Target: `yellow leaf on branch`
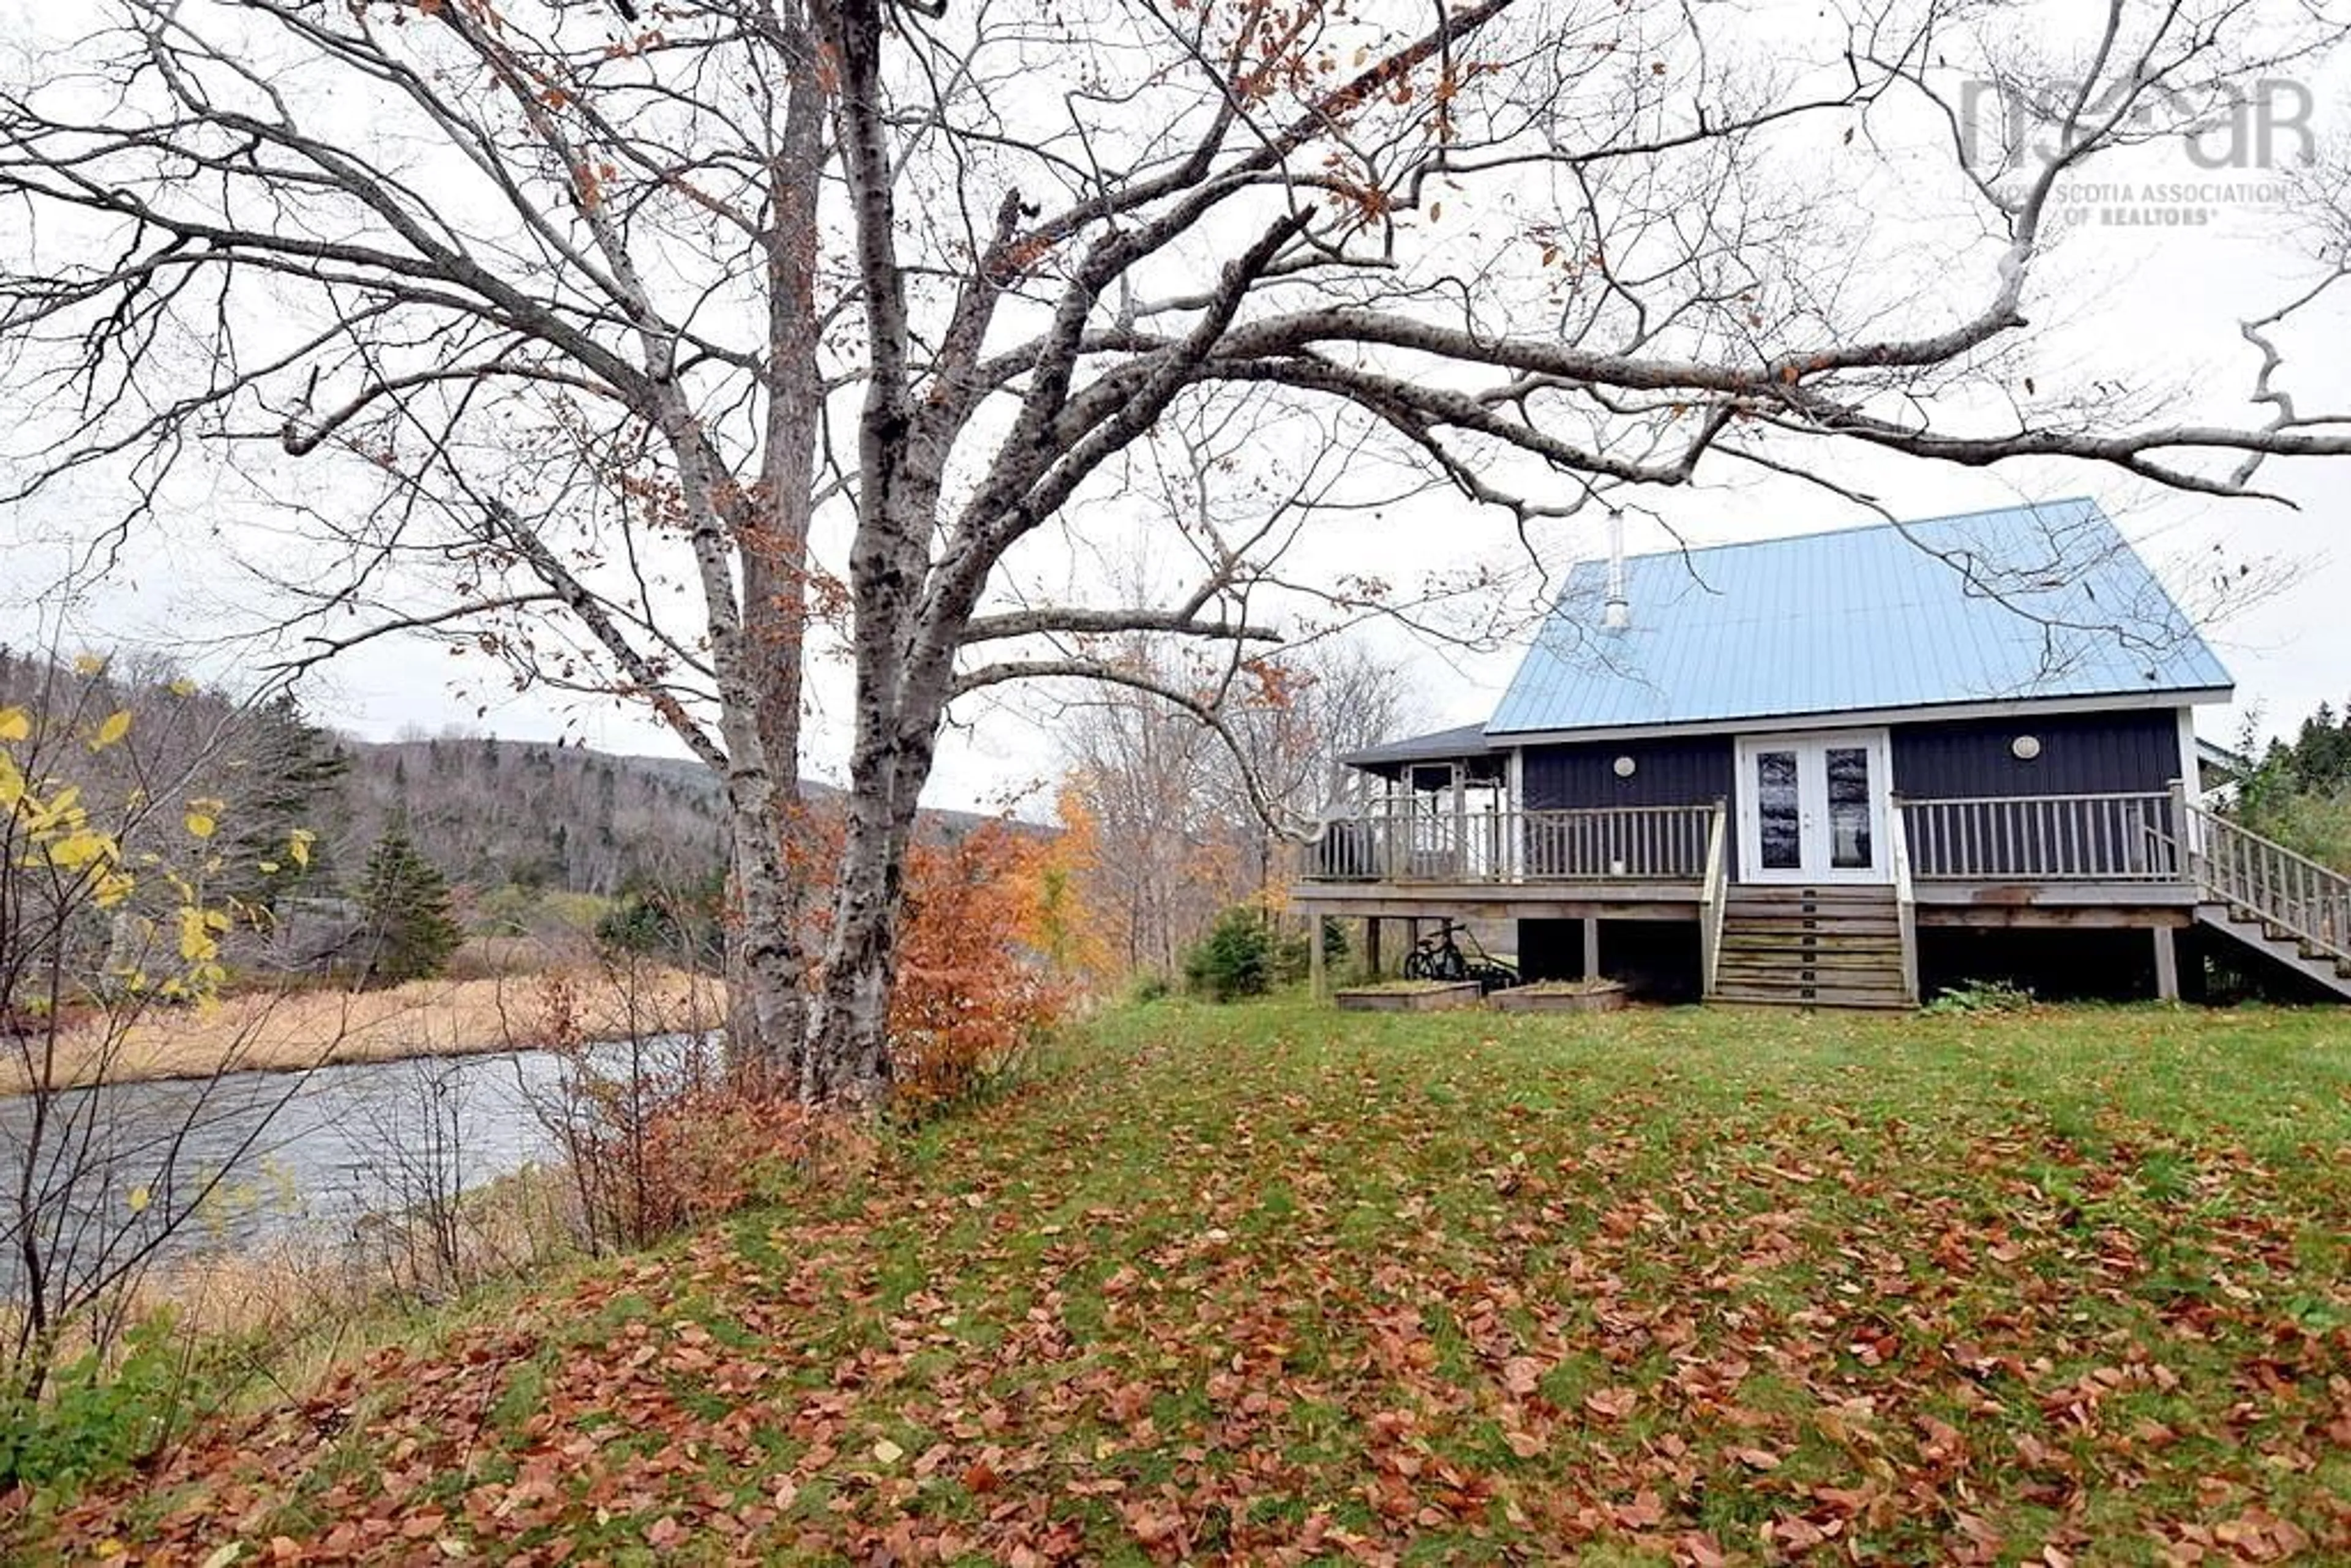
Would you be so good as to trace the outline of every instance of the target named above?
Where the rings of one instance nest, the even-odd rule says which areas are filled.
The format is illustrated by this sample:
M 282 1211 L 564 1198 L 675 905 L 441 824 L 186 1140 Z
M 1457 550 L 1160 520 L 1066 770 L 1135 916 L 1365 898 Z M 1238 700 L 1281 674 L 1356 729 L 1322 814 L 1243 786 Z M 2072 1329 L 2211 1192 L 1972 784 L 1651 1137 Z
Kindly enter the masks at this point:
M 183 961 L 193 966 L 202 966 L 217 957 L 218 946 L 202 908 L 185 905 L 179 912 L 178 948 Z
M 49 862 L 61 870 L 75 871 L 114 857 L 116 849 L 110 837 L 88 828 L 81 828 L 63 835 L 47 848 Z

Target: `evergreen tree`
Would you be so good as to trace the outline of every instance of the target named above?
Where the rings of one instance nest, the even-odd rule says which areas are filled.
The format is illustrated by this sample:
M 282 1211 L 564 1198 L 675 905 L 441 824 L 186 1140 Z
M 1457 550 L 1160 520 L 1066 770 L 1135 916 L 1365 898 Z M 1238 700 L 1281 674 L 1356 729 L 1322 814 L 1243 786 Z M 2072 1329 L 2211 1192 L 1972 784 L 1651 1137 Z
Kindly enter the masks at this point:
M 391 985 L 438 974 L 463 940 L 463 932 L 451 913 L 448 887 L 439 869 L 420 854 L 401 826 L 389 827 L 370 853 L 359 898 L 364 923 L 361 936 L 370 980 Z
M 309 722 L 291 695 L 282 695 L 247 716 L 233 766 L 237 783 L 228 819 L 231 828 L 225 862 L 230 884 L 224 890 L 245 903 L 273 909 L 278 898 L 308 887 L 330 887 L 336 877 L 329 857 L 346 810 L 342 790 L 350 760 L 330 733 Z M 307 835 L 301 859 L 289 852 L 298 831 Z

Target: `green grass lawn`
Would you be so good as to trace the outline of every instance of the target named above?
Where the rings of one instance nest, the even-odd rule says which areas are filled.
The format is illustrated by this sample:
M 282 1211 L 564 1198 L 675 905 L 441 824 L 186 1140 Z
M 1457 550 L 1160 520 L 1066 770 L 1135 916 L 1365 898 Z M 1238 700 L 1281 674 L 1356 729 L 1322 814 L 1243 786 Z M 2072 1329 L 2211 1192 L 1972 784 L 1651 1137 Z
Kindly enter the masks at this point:
M 893 1146 L 871 1175 L 458 1317 L 422 1351 L 383 1353 L 301 1404 L 203 1434 L 139 1488 L 89 1500 L 60 1522 L 79 1551 L 104 1536 L 192 1559 L 235 1539 L 266 1562 L 278 1535 L 317 1554 L 898 1561 L 1263 1561 L 1720 1560 L 2258 1561 L 2351 1553 L 2351 1030 L 2333 1013 L 2081 1009 L 1972 1019 L 1681 1009 L 1575 1018 L 1343 1015 L 1288 1001 L 1224 1009 L 1163 1002 L 1098 1019 L 1035 1085 Z

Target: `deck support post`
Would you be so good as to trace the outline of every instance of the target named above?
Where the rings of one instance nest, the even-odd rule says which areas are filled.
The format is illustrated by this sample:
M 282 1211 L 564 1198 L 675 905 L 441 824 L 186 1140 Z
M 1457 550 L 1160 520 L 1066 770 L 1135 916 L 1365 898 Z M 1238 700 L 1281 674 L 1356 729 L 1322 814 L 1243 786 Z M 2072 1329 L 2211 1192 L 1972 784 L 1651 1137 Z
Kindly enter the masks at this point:
M 1452 843 L 1456 875 L 1465 880 L 1471 874 L 1471 858 L 1468 852 L 1466 804 L 1467 768 L 1458 761 L 1452 768 L 1451 802 L 1453 816 Z
M 2158 998 L 2167 1002 L 2178 1002 L 2180 998 L 2179 967 L 2174 929 L 2167 925 L 2152 927 Z
M 1326 959 L 1322 928 L 1323 917 L 1319 911 L 1310 909 L 1308 915 L 1308 932 L 1310 996 L 1317 1004 L 1328 998 L 1329 992 Z
M 1582 919 L 1583 978 L 1596 979 L 1601 978 L 1600 958 L 1599 919 L 1594 916 L 1586 916 Z
M 1376 981 L 1383 974 L 1381 946 L 1381 918 L 1375 915 L 1364 919 L 1364 965 L 1369 977 Z

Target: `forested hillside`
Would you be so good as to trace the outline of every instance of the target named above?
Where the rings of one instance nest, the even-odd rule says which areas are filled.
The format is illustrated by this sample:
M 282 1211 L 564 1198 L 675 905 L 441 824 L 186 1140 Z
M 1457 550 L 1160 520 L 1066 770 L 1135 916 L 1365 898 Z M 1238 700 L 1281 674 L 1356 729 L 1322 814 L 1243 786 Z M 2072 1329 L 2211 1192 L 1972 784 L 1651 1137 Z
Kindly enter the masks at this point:
M 48 754 L 69 770 L 94 814 L 111 821 L 135 793 L 171 809 L 172 821 L 187 800 L 209 800 L 219 821 L 226 893 L 264 906 L 288 895 L 345 893 L 386 831 L 398 826 L 479 915 L 486 904 L 520 904 L 510 894 L 575 894 L 608 900 L 635 890 L 707 888 L 726 866 L 717 780 L 699 763 L 461 733 L 368 743 L 315 724 L 292 695 L 251 705 L 193 681 L 168 662 L 138 657 L 57 659 L 0 648 L 0 703 L 43 717 Z M 124 743 L 99 755 L 76 739 L 118 712 L 131 716 Z M 957 833 L 984 820 L 963 812 L 928 813 L 933 832 Z M 296 830 L 312 836 L 307 864 L 293 864 L 282 849 Z M 837 791 L 809 782 L 808 799 L 820 805 Z
M 453 736 L 385 743 L 341 742 L 348 767 L 336 805 L 338 835 L 348 844 L 371 844 L 393 821 L 403 821 L 415 844 L 452 882 L 478 888 L 556 889 L 608 897 L 638 885 L 690 886 L 724 868 L 717 782 L 698 765 L 534 743 Z

